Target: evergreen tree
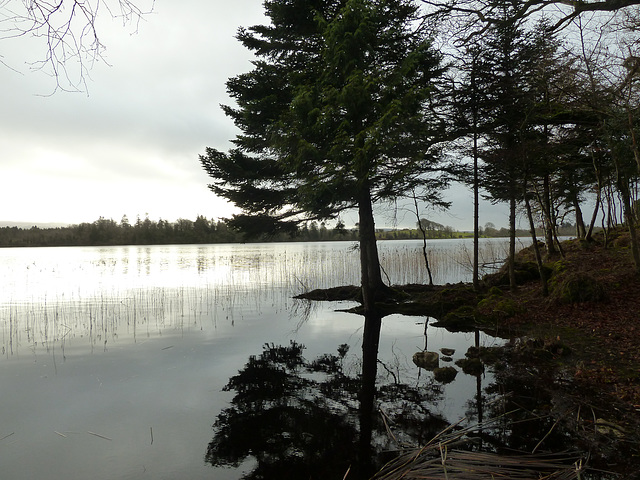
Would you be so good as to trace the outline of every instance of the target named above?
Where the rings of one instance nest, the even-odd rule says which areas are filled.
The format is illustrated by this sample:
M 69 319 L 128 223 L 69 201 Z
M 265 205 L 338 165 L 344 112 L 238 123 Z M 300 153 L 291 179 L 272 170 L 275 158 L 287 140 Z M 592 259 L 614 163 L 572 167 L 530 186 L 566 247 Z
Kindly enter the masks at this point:
M 473 285 L 476 290 L 480 289 L 479 266 L 479 239 L 480 235 L 479 216 L 480 182 L 480 148 L 483 136 L 491 127 L 488 123 L 491 106 L 488 97 L 488 86 L 481 82 L 490 80 L 490 76 L 481 72 L 487 67 L 483 64 L 484 58 L 481 48 L 477 45 L 466 47 L 456 60 L 456 71 L 450 82 L 450 100 L 452 113 L 450 123 L 459 133 L 461 137 L 457 143 L 462 145 L 463 155 L 472 157 L 472 169 L 470 178 L 465 174 L 460 180 L 471 184 L 474 199 L 473 220 L 474 241 L 473 246 L 473 268 L 472 279 Z
M 532 133 L 530 119 L 534 103 L 530 88 L 534 61 L 528 38 L 521 24 L 512 18 L 518 2 L 514 0 L 498 0 L 494 3 L 500 6 L 503 21 L 488 29 L 483 40 L 483 63 L 484 67 L 480 73 L 484 77 L 483 84 L 487 85 L 491 129 L 486 138 L 486 144 L 482 156 L 485 161 L 483 186 L 487 189 L 494 201 L 505 201 L 509 203 L 509 224 L 510 238 L 508 266 L 511 289 L 516 287 L 515 270 L 515 253 L 516 207 L 523 194 L 523 171 L 527 144 Z
M 440 139 L 441 126 L 432 112 L 436 94 L 435 81 L 443 72 L 439 54 L 434 51 L 428 34 L 417 21 L 417 6 L 410 0 L 278 1 L 265 2 L 271 26 L 260 26 L 241 31 L 238 38 L 259 57 L 253 71 L 228 80 L 227 87 L 239 108 L 225 108 L 242 132 L 234 141 L 236 147 L 226 154 L 209 148 L 200 161 L 213 180 L 211 188 L 215 193 L 232 201 L 245 212 L 230 219 L 230 225 L 249 232 L 291 230 L 301 222 L 334 218 L 345 209 L 358 209 L 364 312 L 372 310 L 376 297 L 384 292 L 376 244 L 373 205 L 377 201 L 394 199 L 416 188 L 424 190 L 423 197 L 438 201 L 443 179 L 432 176 L 440 157 L 435 145 Z

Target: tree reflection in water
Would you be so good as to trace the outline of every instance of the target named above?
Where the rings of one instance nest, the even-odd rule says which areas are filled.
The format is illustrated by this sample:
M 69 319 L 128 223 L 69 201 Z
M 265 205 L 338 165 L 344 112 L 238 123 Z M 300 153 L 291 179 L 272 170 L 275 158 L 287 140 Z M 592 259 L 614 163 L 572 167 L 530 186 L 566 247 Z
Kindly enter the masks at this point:
M 580 458 L 579 436 L 567 418 L 576 418 L 575 412 L 568 416 L 558 401 L 564 395 L 557 375 L 544 364 L 533 365 L 529 362 L 511 362 L 508 354 L 502 348 L 482 347 L 477 331 L 466 355 L 467 360 L 481 360 L 482 364 L 456 362 L 467 376 L 475 377 L 475 397 L 467 402 L 466 420 L 453 425 L 431 412 L 443 398 L 444 387 L 432 378 L 410 385 L 402 383 L 394 376 L 392 382 L 383 382 L 377 374 L 377 341 L 363 347 L 362 356 L 348 355 L 349 346 L 340 344 L 335 354 L 325 354 L 311 361 L 303 358 L 304 346 L 292 341 L 289 346 L 266 345 L 260 355 L 251 357 L 243 369 L 229 380 L 224 390 L 235 392 L 230 406 L 221 412 L 214 425 L 215 434 L 207 449 L 206 462 L 217 467 L 238 467 L 250 464 L 253 470 L 238 476 L 244 479 L 340 479 L 357 480 L 369 478 L 397 451 L 429 444 L 444 431 L 460 430 L 455 448 L 498 455 L 515 455 L 519 452 L 553 453 L 572 451 Z M 483 385 L 485 365 L 491 370 L 492 381 Z
M 260 355 L 251 357 L 243 370 L 229 380 L 224 390 L 235 392 L 231 405 L 219 415 L 214 425 L 215 435 L 208 447 L 205 460 L 214 466 L 238 467 L 249 458 L 255 461 L 254 469 L 241 478 L 248 479 L 288 479 L 343 478 L 348 470 L 348 479 L 368 478 L 379 465 L 372 464 L 372 458 L 385 449 L 398 447 L 386 429 L 390 423 L 409 440 L 415 443 L 440 431 L 446 423 L 429 412 L 428 404 L 441 394 L 440 387 L 435 383 L 419 386 L 396 384 L 381 385 L 376 393 L 375 376 L 367 379 L 368 385 L 363 385 L 364 376 L 349 376 L 344 367 L 348 346 L 341 344 L 336 354 L 326 354 L 308 362 L 303 356 L 304 346 L 292 341 L 289 346 L 266 345 Z M 387 421 L 376 411 L 371 413 L 374 393 L 378 404 L 386 409 Z

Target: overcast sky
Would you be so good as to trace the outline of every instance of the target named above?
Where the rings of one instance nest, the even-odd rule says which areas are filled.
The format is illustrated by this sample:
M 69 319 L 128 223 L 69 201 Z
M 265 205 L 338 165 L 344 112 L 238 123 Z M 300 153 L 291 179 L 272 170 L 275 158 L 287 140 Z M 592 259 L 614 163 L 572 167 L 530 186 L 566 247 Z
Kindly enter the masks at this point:
M 105 56 L 110 65 L 96 64 L 92 69 L 87 83 L 88 93 L 52 92 L 56 82 L 43 72 L 31 71 L 27 63 L 41 59 L 44 53 L 42 44 L 25 38 L 0 40 L 0 60 L 14 69 L 0 65 L 0 106 L 0 222 L 59 223 L 92 222 L 101 216 L 119 221 L 125 214 L 133 224 L 137 216 L 174 221 L 179 218 L 195 219 L 198 214 L 213 219 L 228 216 L 232 211 L 224 201 L 216 198 L 207 188 L 208 179 L 197 158 L 209 146 L 226 151 L 237 130 L 218 106 L 229 101 L 224 84 L 228 78 L 250 69 L 250 55 L 234 37 L 238 27 L 264 23 L 262 0 L 234 0 L 230 2 L 186 0 L 175 2 L 158 0 L 153 13 L 140 24 L 137 32 L 103 12 L 98 33 L 107 49 Z M 449 214 L 426 212 L 422 215 L 458 229 L 472 229 L 471 195 L 465 188 L 447 194 L 454 206 Z M 415 221 L 411 214 L 400 211 L 396 217 L 389 211 L 379 214 L 377 226 L 412 225 Z M 482 211 L 481 225 L 489 221 L 499 226 L 507 224 L 504 210 L 486 207 Z M 355 219 L 345 219 L 349 225 Z

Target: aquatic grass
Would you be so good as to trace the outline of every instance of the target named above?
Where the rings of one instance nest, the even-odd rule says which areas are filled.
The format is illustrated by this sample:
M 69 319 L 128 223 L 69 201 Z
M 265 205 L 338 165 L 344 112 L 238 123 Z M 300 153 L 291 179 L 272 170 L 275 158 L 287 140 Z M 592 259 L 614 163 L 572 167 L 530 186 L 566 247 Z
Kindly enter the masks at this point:
M 352 241 L 335 243 L 231 246 L 198 250 L 198 258 L 181 256 L 194 250 L 146 249 L 100 250 L 100 256 L 113 252 L 123 257 L 74 262 L 65 257 L 65 263 L 49 266 L 41 259 L 36 267 L 26 269 L 25 281 L 7 275 L 3 276 L 10 300 L 0 304 L 0 327 L 2 331 L 2 354 L 8 357 L 27 347 L 34 356 L 42 349 L 46 351 L 56 346 L 85 345 L 103 349 L 129 336 L 135 341 L 168 332 L 183 332 L 189 329 L 201 328 L 209 321 L 214 328 L 222 322 L 233 324 L 250 312 L 260 313 L 267 307 L 290 313 L 296 301 L 291 298 L 302 288 L 311 289 L 360 284 L 359 254 Z M 391 284 L 424 283 L 427 279 L 420 242 L 383 241 L 379 245 L 382 265 Z M 429 243 L 430 263 L 437 284 L 457 280 L 462 274 L 460 254 L 450 247 L 461 242 L 434 242 Z M 496 255 L 490 248 L 487 255 Z
M 88 343 L 92 350 L 97 347 L 107 348 L 109 344 L 117 342 L 122 334 L 130 336 L 135 340 L 141 335 L 145 338 L 172 332 L 181 332 L 194 327 L 202 328 L 202 322 L 210 318 L 214 326 L 223 319 L 233 322 L 247 308 L 257 312 L 266 303 L 275 304 L 280 301 L 293 302 L 288 292 L 280 291 L 280 296 L 274 296 L 273 292 L 265 287 L 248 289 L 227 283 L 214 285 L 142 288 L 104 293 L 96 297 L 67 299 L 59 298 L 39 302 L 15 303 L 0 307 L 0 318 L 4 353 L 8 356 L 15 354 L 20 346 L 28 346 L 34 355 L 41 349 L 47 352 L 55 345 Z

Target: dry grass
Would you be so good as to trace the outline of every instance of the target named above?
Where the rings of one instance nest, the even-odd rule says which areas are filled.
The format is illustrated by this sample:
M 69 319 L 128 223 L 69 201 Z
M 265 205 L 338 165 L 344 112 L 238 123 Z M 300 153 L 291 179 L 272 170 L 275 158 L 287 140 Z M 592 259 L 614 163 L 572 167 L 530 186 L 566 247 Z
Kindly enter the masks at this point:
M 567 480 L 580 479 L 583 471 L 583 461 L 579 456 L 571 454 L 525 453 L 514 452 L 508 456 L 495 453 L 463 450 L 459 448 L 461 444 L 466 443 L 470 435 L 481 427 L 477 425 L 467 428 L 454 430 L 455 425 L 440 433 L 424 447 L 404 450 L 396 458 L 385 465 L 372 479 L 379 480 L 475 480 L 498 479 L 523 480 Z M 484 422 L 482 428 L 486 428 L 493 422 Z

